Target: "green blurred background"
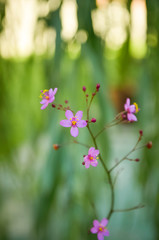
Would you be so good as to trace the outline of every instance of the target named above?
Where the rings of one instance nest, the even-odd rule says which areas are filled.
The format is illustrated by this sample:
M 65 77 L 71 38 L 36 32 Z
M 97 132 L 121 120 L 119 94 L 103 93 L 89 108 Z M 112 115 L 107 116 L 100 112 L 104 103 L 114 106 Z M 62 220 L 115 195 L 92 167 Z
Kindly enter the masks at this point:
M 88 230 L 92 227 L 92 221 L 96 217 L 100 220 L 108 214 L 110 203 L 110 190 L 105 173 L 100 164 L 95 168 L 85 169 L 82 164 L 83 156 L 88 151 L 83 146 L 70 144 L 56 151 L 52 147 L 52 143 L 65 143 L 72 140 L 69 130 L 60 126 L 59 121 L 64 118 L 64 112 L 49 107 L 42 111 L 39 98 L 40 90 L 58 87 L 55 102 L 62 104 L 67 99 L 74 111 L 83 110 L 86 119 L 85 97 L 81 89 L 85 84 L 89 95 L 94 91 L 96 83 L 101 83 L 100 93 L 95 98 L 91 111 L 91 117 L 97 118 L 97 123 L 92 126 L 92 130 L 95 134 L 106 123 L 112 120 L 117 112 L 122 111 L 126 96 L 138 103 L 141 110 L 138 115 L 138 122 L 133 124 L 116 126 L 101 135 L 98 139 L 98 143 L 106 164 L 110 167 L 130 150 L 138 137 L 138 132 L 141 128 L 144 132 L 144 141 L 153 140 L 153 146 L 151 150 L 145 149 L 134 153 L 134 157 L 140 157 L 140 162 L 124 162 L 118 169 L 122 170 L 118 178 L 115 189 L 115 208 L 128 208 L 145 202 L 145 208 L 125 213 L 115 213 L 112 217 L 108 226 L 111 240 L 159 240 L 159 150 L 158 146 L 159 142 L 159 46 L 158 42 L 159 28 L 159 0 L 129 0 L 112 1 L 104 0 L 0 0 L 0 93 L 1 97 L 0 108 L 1 143 L 0 148 L 0 239 L 5 240 L 69 240 L 97 239 L 96 235 L 89 234 Z M 81 129 L 77 139 L 85 143 L 92 142 L 86 129 Z

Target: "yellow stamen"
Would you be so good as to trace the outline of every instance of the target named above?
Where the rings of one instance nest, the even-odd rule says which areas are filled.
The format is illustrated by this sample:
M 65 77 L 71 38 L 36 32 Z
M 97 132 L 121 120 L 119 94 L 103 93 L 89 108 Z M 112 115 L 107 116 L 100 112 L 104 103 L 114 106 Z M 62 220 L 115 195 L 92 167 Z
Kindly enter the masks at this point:
M 46 99 L 49 100 L 49 96 L 46 96 Z
M 76 125 L 77 122 L 76 121 L 72 121 L 72 125 Z
M 93 157 L 90 157 L 90 160 L 93 160 Z
M 133 105 L 135 105 L 136 111 L 136 113 L 139 112 L 138 104 L 134 102 Z
M 103 231 L 102 227 L 99 227 L 99 231 Z

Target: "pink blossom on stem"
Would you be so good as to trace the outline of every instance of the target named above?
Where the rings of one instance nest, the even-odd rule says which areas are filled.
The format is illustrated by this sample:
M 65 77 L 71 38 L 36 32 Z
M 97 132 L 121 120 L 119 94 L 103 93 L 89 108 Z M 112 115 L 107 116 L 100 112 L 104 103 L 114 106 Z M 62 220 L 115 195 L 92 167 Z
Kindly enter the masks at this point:
M 54 89 L 54 91 L 51 87 L 49 90 L 41 90 L 41 92 L 40 96 L 42 99 L 42 101 L 40 102 L 42 105 L 41 109 L 43 110 L 44 109 L 48 106 L 48 104 L 53 102 L 55 99 L 55 95 L 57 91 L 57 88 Z
M 106 227 L 106 226 L 108 223 L 108 219 L 105 218 L 104 217 L 100 223 L 98 220 L 94 220 L 93 223 L 93 227 L 90 229 L 91 233 L 96 234 L 97 234 L 97 236 L 98 240 L 104 240 L 104 236 L 109 236 L 109 232 Z
M 127 97 L 126 102 L 124 106 L 124 108 L 127 113 L 127 120 L 131 122 L 137 121 L 137 119 L 135 115 L 133 114 L 136 113 L 139 111 L 138 105 L 135 103 L 131 105 L 130 104 L 130 99 L 128 98 Z
M 87 167 L 88 169 L 91 164 L 94 168 L 95 167 L 98 165 L 98 160 L 97 162 L 98 157 L 97 157 L 99 154 L 99 150 L 97 150 L 93 147 L 91 147 L 88 152 L 88 156 L 87 154 L 84 158 L 85 165 L 86 169 Z
M 75 117 L 73 114 L 71 110 L 67 110 L 65 113 L 65 115 L 67 119 L 68 120 L 64 120 L 60 121 L 60 125 L 64 127 L 71 127 L 71 128 L 70 132 L 73 137 L 77 137 L 79 132 L 78 129 L 78 128 L 82 128 L 87 126 L 87 122 L 85 120 L 81 120 L 83 115 L 83 112 L 82 111 L 78 111 L 75 115 Z

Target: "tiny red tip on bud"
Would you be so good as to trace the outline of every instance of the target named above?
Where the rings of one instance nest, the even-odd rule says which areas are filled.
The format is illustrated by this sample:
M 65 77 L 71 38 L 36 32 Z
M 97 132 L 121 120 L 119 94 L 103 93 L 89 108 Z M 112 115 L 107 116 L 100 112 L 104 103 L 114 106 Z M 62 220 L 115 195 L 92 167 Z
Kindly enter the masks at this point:
M 136 158 L 135 161 L 138 162 L 141 160 L 138 158 Z
M 51 107 L 56 108 L 56 105 L 54 104 L 51 105 L 53 106 Z
M 97 121 L 95 120 L 97 119 L 93 118 L 92 117 L 91 122 L 95 123 Z
M 140 130 L 139 132 L 140 136 L 143 136 L 143 130 Z
M 88 120 L 85 121 L 88 123 Z
M 83 155 L 84 158 L 86 155 Z
M 147 148 L 150 149 L 152 148 L 152 141 L 149 141 L 146 145 Z
M 65 100 L 65 104 L 69 103 L 68 102 L 68 100 Z
M 82 162 L 82 165 L 85 165 L 85 162 Z
M 86 90 L 86 87 L 84 85 L 82 89 L 85 93 Z
M 100 86 L 99 82 L 97 85 L 96 83 L 96 90 L 99 91 Z
M 53 146 L 54 150 L 58 150 L 60 147 L 61 146 L 57 144 L 53 144 Z
M 93 94 L 92 92 L 92 96 L 95 96 L 96 95 L 95 91 Z

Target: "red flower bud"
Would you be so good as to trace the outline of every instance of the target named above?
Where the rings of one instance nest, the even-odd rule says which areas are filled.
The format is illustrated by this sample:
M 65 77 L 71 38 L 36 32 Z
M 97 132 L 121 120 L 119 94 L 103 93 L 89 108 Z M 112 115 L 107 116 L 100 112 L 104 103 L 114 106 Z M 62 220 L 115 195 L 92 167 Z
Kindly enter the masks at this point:
M 149 141 L 146 145 L 147 148 L 150 149 L 152 148 L 152 141 Z
M 143 131 L 141 129 L 139 132 L 140 136 L 143 136 Z
M 86 87 L 84 85 L 82 89 L 85 93 L 86 90 Z
M 58 150 L 60 147 L 61 146 L 57 144 L 53 144 L 53 146 L 54 150 Z
M 136 158 L 135 161 L 138 162 L 141 160 L 138 158 Z
M 68 100 L 65 100 L 66 105 L 68 102 Z
M 82 165 L 85 165 L 85 162 L 82 162 Z
M 92 117 L 91 122 L 95 123 L 97 121 L 95 120 L 97 119 L 93 118 Z
M 54 104 L 51 105 L 53 106 L 51 107 L 56 108 L 56 105 Z
M 92 92 L 92 96 L 95 96 L 96 95 L 95 91 L 93 94 Z
M 90 95 L 86 94 L 86 98 L 87 97 Z
M 101 84 L 96 84 L 96 90 L 99 91 L 100 85 Z

